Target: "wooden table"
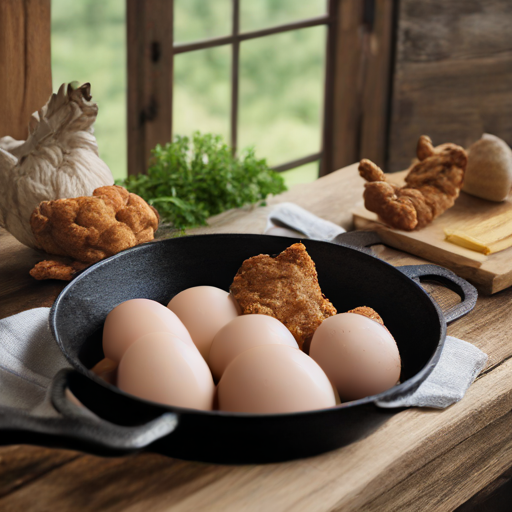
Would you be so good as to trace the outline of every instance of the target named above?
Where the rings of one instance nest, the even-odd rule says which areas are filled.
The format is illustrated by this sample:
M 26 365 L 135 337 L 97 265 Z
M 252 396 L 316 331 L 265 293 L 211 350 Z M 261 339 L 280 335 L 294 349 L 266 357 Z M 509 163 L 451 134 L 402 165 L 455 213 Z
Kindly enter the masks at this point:
M 234 467 L 182 461 L 145 453 L 119 458 L 103 458 L 72 451 L 25 446 L 0 447 L 0 511 L 50 510 L 153 511 L 173 510 L 276 511 L 362 510 L 379 512 L 403 510 L 425 511 L 452 510 L 495 481 L 512 466 L 512 319 L 511 310 L 512 288 L 490 297 L 480 297 L 474 311 L 448 327 L 448 333 L 473 343 L 489 355 L 488 365 L 460 402 L 444 410 L 409 409 L 397 414 L 370 437 L 335 451 L 309 459 L 279 464 L 238 466 Z M 349 228 L 351 224 L 350 209 L 361 199 L 363 184 L 353 165 L 307 185 L 300 185 L 270 201 L 268 207 L 227 212 L 212 219 L 211 226 L 193 232 L 263 232 L 270 205 L 284 201 L 292 201 L 325 218 Z M 57 282 L 35 282 L 27 272 L 42 255 L 24 246 L 0 229 L 0 318 L 37 306 L 50 306 L 64 285 Z M 413 264 L 421 260 L 378 245 L 377 254 L 393 264 Z

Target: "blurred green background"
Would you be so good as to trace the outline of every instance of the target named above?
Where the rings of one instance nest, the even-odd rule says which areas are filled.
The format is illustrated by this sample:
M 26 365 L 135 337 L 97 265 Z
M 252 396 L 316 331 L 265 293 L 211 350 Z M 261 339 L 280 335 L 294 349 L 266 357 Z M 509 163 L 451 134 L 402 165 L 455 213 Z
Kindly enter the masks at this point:
M 241 44 L 240 55 L 239 125 L 238 140 L 239 148 L 254 146 L 258 157 L 265 158 L 271 167 L 320 151 L 326 27 L 319 26 L 246 41 Z M 91 83 L 93 97 L 100 107 L 95 129 L 101 158 L 108 164 L 115 178 L 123 178 L 127 175 L 126 98 L 126 23 L 125 0 L 52 0 L 52 61 L 53 87 L 56 91 L 61 83 L 75 81 Z M 222 47 L 179 54 L 174 59 L 173 134 L 189 135 L 196 130 L 221 134 L 229 142 L 231 46 Z M 227 35 L 231 30 L 231 0 L 174 0 L 174 40 L 179 43 Z M 326 0 L 241 0 L 241 31 L 253 30 L 325 14 Z M 288 186 L 313 181 L 318 176 L 318 161 L 283 173 Z

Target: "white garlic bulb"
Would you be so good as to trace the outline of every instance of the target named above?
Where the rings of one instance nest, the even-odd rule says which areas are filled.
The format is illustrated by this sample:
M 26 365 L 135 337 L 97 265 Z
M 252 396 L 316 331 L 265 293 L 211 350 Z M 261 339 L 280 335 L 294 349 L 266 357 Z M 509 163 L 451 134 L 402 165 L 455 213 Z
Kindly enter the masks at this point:
M 70 85 L 63 84 L 55 95 L 53 93 L 46 105 L 32 115 L 29 125 L 29 138 L 25 141 L 17 141 L 10 137 L 0 138 L 0 226 L 4 227 L 23 244 L 32 247 L 37 247 L 30 225 L 30 218 L 33 211 L 42 201 L 91 195 L 94 189 L 106 185 L 111 185 L 115 182 L 109 168 L 98 155 L 98 147 L 93 132 L 93 125 L 98 112 L 97 104 L 91 101 L 90 84 L 87 83 L 75 89 Z

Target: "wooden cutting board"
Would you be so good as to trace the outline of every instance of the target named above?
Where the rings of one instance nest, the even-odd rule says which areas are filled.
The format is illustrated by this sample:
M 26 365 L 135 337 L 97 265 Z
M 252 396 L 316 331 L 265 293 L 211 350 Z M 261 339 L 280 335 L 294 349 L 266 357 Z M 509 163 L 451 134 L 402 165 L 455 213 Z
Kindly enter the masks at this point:
M 365 209 L 363 201 L 352 211 L 355 225 L 357 229 L 373 230 L 377 231 L 385 244 L 398 249 L 418 256 L 448 268 L 474 284 L 482 292 L 486 294 L 493 294 L 512 285 L 512 247 L 487 256 L 478 252 L 460 247 L 445 240 L 444 228 L 450 227 L 454 228 L 459 223 L 472 219 L 479 221 L 483 221 L 512 209 L 512 198 L 500 203 L 492 203 L 461 192 L 454 206 L 436 219 L 428 226 L 418 231 L 408 232 L 393 229 L 388 227 L 378 220 L 377 215 Z M 398 184 L 403 184 L 406 171 L 388 175 L 389 181 Z

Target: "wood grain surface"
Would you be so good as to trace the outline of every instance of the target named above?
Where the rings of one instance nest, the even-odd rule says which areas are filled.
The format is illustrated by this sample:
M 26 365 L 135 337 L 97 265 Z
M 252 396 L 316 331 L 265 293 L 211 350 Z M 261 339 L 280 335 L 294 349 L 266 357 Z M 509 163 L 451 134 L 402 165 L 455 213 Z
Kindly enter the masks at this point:
M 173 3 L 166 0 L 127 0 L 126 5 L 127 10 L 128 88 L 128 168 L 128 174 L 146 173 L 152 149 L 158 144 L 164 144 L 172 140 L 172 101 L 173 57 L 172 53 L 173 41 Z
M 377 231 L 385 243 L 398 249 L 414 254 L 451 269 L 461 276 L 475 284 L 482 293 L 492 294 L 512 286 L 512 247 L 489 255 L 458 246 L 445 240 L 444 228 L 457 228 L 461 222 L 469 221 L 477 223 L 482 222 L 512 210 L 512 196 L 500 203 L 483 200 L 462 192 L 453 206 L 432 222 L 421 230 L 408 232 L 390 228 L 380 221 L 377 215 L 365 209 L 363 200 L 353 210 L 355 228 Z M 389 175 L 389 181 L 403 186 L 407 170 Z
M 51 19 L 50 14 L 51 0 L 1 0 L 0 8 L 0 99 L 0 137 L 8 135 L 19 140 L 25 140 L 28 135 L 28 125 L 31 114 L 46 104 L 52 92 L 51 57 L 50 42 Z
M 67 511 L 71 510 L 134 511 L 195 511 L 199 510 L 230 511 L 420 511 L 449 511 L 463 503 L 512 466 L 512 346 L 510 342 L 512 290 L 508 289 L 490 297 L 480 296 L 474 312 L 448 326 L 448 334 L 475 344 L 489 355 L 488 366 L 460 402 L 444 410 L 411 408 L 398 413 L 369 437 L 337 450 L 309 459 L 278 464 L 227 466 L 182 461 L 145 453 L 126 457 L 104 458 L 62 450 L 22 446 L 0 447 L 0 511 Z M 211 219 L 211 226 L 193 232 L 263 232 L 269 208 L 281 201 L 292 201 L 329 220 L 350 226 L 350 210 L 362 197 L 363 184 L 354 165 L 331 174 L 308 186 L 298 186 L 281 196 L 272 199 L 268 207 L 227 212 Z M 0 317 L 50 302 L 56 290 L 45 283 L 25 281 L 26 273 L 39 255 L 16 243 L 6 243 L 12 238 L 3 232 L 0 241 Z M 419 263 L 423 260 L 383 246 L 374 249 L 378 256 L 395 265 Z M 2 285 L 10 278 L 8 290 Z
M 358 0 L 339 0 L 338 33 L 334 70 L 335 76 L 334 115 L 332 135 L 333 141 L 333 163 L 336 169 L 345 166 L 364 157 L 371 159 L 385 169 L 388 127 L 390 79 L 393 48 L 393 16 L 396 3 L 391 0 L 375 0 L 373 13 L 368 11 L 369 3 Z
M 512 146 L 512 104 L 510 93 L 512 86 L 512 38 L 510 34 L 512 19 L 512 2 L 507 0 L 434 0 L 400 0 L 399 5 L 391 113 L 389 161 L 387 171 L 398 171 L 409 166 L 419 135 L 430 135 L 435 145 L 449 141 L 467 147 L 485 132 L 497 135 Z

